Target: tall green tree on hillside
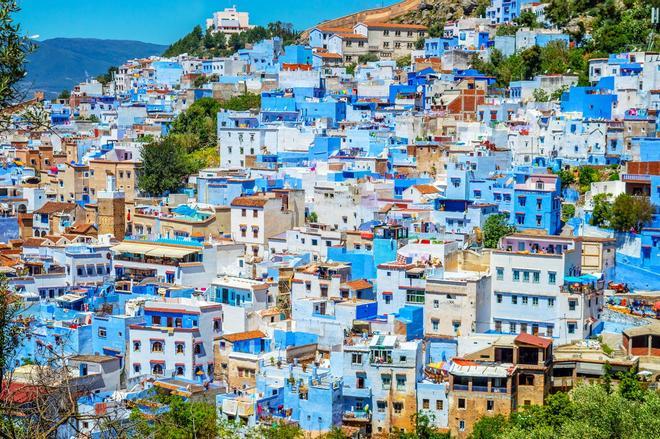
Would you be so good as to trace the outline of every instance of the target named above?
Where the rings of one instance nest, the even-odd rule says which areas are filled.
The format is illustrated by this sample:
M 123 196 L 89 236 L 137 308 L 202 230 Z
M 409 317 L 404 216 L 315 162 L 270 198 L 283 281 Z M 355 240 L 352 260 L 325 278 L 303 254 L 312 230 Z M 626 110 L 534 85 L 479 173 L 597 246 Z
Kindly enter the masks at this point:
M 509 235 L 516 232 L 516 228 L 508 224 L 507 217 L 502 214 L 496 214 L 488 217 L 484 223 L 483 230 L 483 243 L 485 248 L 497 248 L 500 239 L 505 236 Z
M 626 194 L 621 194 L 613 201 L 610 218 L 610 224 L 612 228 L 618 231 L 626 232 L 631 231 L 640 232 L 645 225 L 651 221 L 655 209 L 648 197 L 642 196 L 634 196 Z
M 142 168 L 138 176 L 138 186 L 140 190 L 152 196 L 161 196 L 167 193 L 174 193 L 181 189 L 185 183 L 184 179 L 194 171 L 194 166 L 188 155 L 182 136 L 170 135 L 161 141 L 141 145 Z
M 34 44 L 25 36 L 21 32 L 20 25 L 14 21 L 15 14 L 19 12 L 20 8 L 15 0 L 2 0 L 0 3 L 0 132 L 7 129 L 11 123 L 11 117 L 1 112 L 1 111 L 18 102 L 24 100 L 25 92 L 19 88 L 19 83 L 26 75 L 26 56 L 35 49 Z
M 561 392 L 548 397 L 545 405 L 523 408 L 507 418 L 500 416 L 482 418 L 475 425 L 471 439 L 526 438 L 620 438 L 624 439 L 655 438 L 660 430 L 660 396 L 658 392 L 645 390 L 638 381 L 635 372 L 620 376 L 620 383 L 616 390 L 610 391 L 600 384 L 579 385 L 567 394 Z
M 193 146 L 193 150 L 209 147 L 215 147 L 217 142 L 217 136 L 216 132 L 217 122 L 217 114 L 222 107 L 220 102 L 211 98 L 203 98 L 194 102 L 187 110 L 183 112 L 173 121 L 170 132 L 173 134 L 190 134 L 195 136 L 197 140 L 197 144 Z

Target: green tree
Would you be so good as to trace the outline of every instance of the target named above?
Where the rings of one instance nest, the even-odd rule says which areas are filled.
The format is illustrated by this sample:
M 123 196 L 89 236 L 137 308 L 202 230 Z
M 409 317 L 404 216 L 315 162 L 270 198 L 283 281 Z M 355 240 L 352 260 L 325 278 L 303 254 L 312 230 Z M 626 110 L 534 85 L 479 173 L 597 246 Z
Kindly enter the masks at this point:
M 355 73 L 355 68 L 356 70 L 357 64 L 355 63 L 349 63 L 345 68 L 347 74 L 352 75 Z
M 593 198 L 593 208 L 592 215 L 590 219 L 590 224 L 594 226 L 601 227 L 608 227 L 611 219 L 612 213 L 612 204 L 607 200 L 611 194 L 596 194 Z
M 174 57 L 184 53 L 187 53 L 191 55 L 199 55 L 202 48 L 202 42 L 204 34 L 200 25 L 194 27 L 192 31 L 168 47 L 162 55 L 166 57 Z
M 328 433 L 323 436 L 323 439 L 350 439 L 350 437 L 344 433 L 340 427 L 334 426 Z
M 475 425 L 471 435 L 470 434 L 470 439 L 495 439 L 505 430 L 508 420 L 502 415 L 497 415 L 495 416 L 487 416 L 480 419 Z
M 393 436 L 394 438 L 401 439 L 449 439 L 449 434 L 441 432 L 433 426 L 434 417 L 424 412 L 418 412 L 410 416 L 414 426 L 414 430 L 405 433 L 403 430 L 397 430 Z
M 184 185 L 184 179 L 194 171 L 194 167 L 187 153 L 183 136 L 170 135 L 161 141 L 147 144 L 141 146 L 142 168 L 138 176 L 138 186 L 140 190 L 152 196 L 161 196 L 167 193 L 178 192 Z
M 107 72 L 103 74 L 96 77 L 96 80 L 102 84 L 105 85 L 109 84 L 113 79 L 116 72 L 118 72 L 118 68 L 116 66 L 112 66 L 108 68 Z
M 484 247 L 489 248 L 496 248 L 498 245 L 501 238 L 516 232 L 516 228 L 508 224 L 507 217 L 503 214 L 496 214 L 488 217 L 484 223 L 483 230 Z
M 67 100 L 70 98 L 71 94 L 69 90 L 62 90 L 58 96 L 57 100 L 58 99 Z
M 539 102 L 548 102 L 549 100 L 549 96 L 547 92 L 543 89 L 535 89 L 533 93 L 533 95 L 534 101 Z
M 542 26 L 538 22 L 536 16 L 531 10 L 521 11 L 520 15 L 513 20 L 518 26 L 523 27 L 527 27 L 531 29 L 537 28 Z
M 576 212 L 574 204 L 564 203 L 562 205 L 561 218 L 563 222 L 567 222 L 569 219 L 574 217 Z
M 20 9 L 15 0 L 2 0 L 0 4 L 0 133 L 8 128 L 11 123 L 11 115 L 2 113 L 2 110 L 22 100 L 25 92 L 19 87 L 19 82 L 26 76 L 26 56 L 36 48 L 33 43 L 26 37 L 21 34 L 20 26 L 14 18 Z
M 409 55 L 405 56 L 403 56 L 398 58 L 396 61 L 397 67 L 401 68 L 406 67 L 411 65 L 411 56 Z
M 134 409 L 131 414 L 131 419 L 135 424 L 135 429 L 140 437 L 158 439 L 214 439 L 218 437 L 219 429 L 215 406 L 204 402 L 195 402 L 187 401 L 178 396 L 158 395 L 155 400 L 167 409 L 157 416 L 147 416 L 138 409 Z
M 28 328 L 25 323 L 20 320 L 20 313 L 23 309 L 23 305 L 20 296 L 16 295 L 10 286 L 6 275 L 0 275 L 0 352 L 3 352 L 0 356 L 0 389 L 2 389 L 9 370 L 14 364 L 17 348 L 21 345 L 24 336 L 27 332 Z
M 308 222 L 313 223 L 319 222 L 318 221 L 318 215 L 317 213 L 312 211 L 308 216 Z
M 624 232 L 631 231 L 640 232 L 645 225 L 650 222 L 655 211 L 654 207 L 651 203 L 648 197 L 640 196 L 633 196 L 626 194 L 620 194 L 614 201 L 612 205 L 610 224 L 613 229 Z
M 187 110 L 183 112 L 173 121 L 170 132 L 173 134 L 190 134 L 195 136 L 198 142 L 192 149 L 194 150 L 217 145 L 217 114 L 222 108 L 221 103 L 211 98 L 201 98 L 193 103 Z
M 565 189 L 569 187 L 573 184 L 575 183 L 575 176 L 572 170 L 570 169 L 561 169 L 556 173 L 560 180 L 562 189 Z
M 373 53 L 369 53 L 358 56 L 358 63 L 361 64 L 365 64 L 369 62 L 375 62 L 379 60 L 379 58 L 377 54 Z
M 567 394 L 562 392 L 549 396 L 544 406 L 533 406 L 516 411 L 504 422 L 493 421 L 493 418 L 483 418 L 475 424 L 474 431 L 486 433 L 477 437 L 500 438 L 583 438 L 650 438 L 657 437 L 657 433 L 660 429 L 660 396 L 658 392 L 645 390 L 638 382 L 633 370 L 625 376 L 626 384 L 622 385 L 624 378 L 622 378 L 617 389 L 610 392 L 601 384 L 583 384 L 576 387 Z
M 591 183 L 599 181 L 599 172 L 594 168 L 590 166 L 583 166 L 579 168 L 579 172 L 578 181 L 580 192 L 584 193 L 591 189 Z

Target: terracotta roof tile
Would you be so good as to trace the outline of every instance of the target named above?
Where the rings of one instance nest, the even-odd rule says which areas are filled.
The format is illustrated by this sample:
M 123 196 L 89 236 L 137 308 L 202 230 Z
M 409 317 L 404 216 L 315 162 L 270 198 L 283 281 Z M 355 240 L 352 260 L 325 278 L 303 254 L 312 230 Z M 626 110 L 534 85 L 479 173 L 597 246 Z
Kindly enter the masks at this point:
M 250 340 L 260 338 L 264 338 L 267 336 L 261 331 L 256 330 L 254 331 L 250 331 L 231 334 L 222 335 L 222 339 L 233 343 L 239 341 Z
M 268 198 L 252 196 L 247 196 L 245 197 L 238 197 L 231 201 L 231 206 L 242 207 L 263 207 L 268 202 Z
M 62 212 L 70 212 L 76 209 L 77 205 L 73 203 L 55 202 L 48 202 L 39 209 L 34 211 L 34 213 L 41 214 L 50 214 Z

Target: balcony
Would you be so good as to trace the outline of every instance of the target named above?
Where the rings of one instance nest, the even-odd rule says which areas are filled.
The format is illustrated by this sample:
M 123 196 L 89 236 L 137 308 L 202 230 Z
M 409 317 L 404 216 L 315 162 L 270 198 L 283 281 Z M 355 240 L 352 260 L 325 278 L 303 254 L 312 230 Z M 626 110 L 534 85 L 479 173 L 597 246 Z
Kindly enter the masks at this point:
M 494 393 L 507 393 L 507 388 L 505 387 L 491 387 L 491 392 Z
M 467 384 L 454 384 L 453 386 L 453 390 L 456 391 L 468 391 L 469 387 Z
M 363 410 L 351 410 L 344 412 L 342 418 L 343 418 L 343 422 L 348 423 L 367 423 L 371 422 L 371 413 Z

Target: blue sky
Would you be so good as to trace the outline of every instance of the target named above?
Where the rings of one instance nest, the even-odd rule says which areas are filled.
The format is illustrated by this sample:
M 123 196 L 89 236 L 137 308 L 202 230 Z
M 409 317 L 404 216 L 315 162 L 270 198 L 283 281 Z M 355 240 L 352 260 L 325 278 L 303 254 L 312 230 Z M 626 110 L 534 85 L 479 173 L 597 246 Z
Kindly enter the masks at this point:
M 235 4 L 239 9 L 249 11 L 253 24 L 263 24 L 278 20 L 292 22 L 299 29 L 311 26 L 322 20 L 367 8 L 394 3 L 395 0 L 130 0 L 66 0 L 62 2 L 51 0 L 23 0 L 18 2 L 23 9 L 17 17 L 24 31 L 30 35 L 38 34 L 40 40 L 58 37 L 87 37 L 109 39 L 128 39 L 154 43 L 169 44 L 190 31 L 195 24 L 203 24 L 205 18 L 210 16 L 213 11 L 220 10 Z

